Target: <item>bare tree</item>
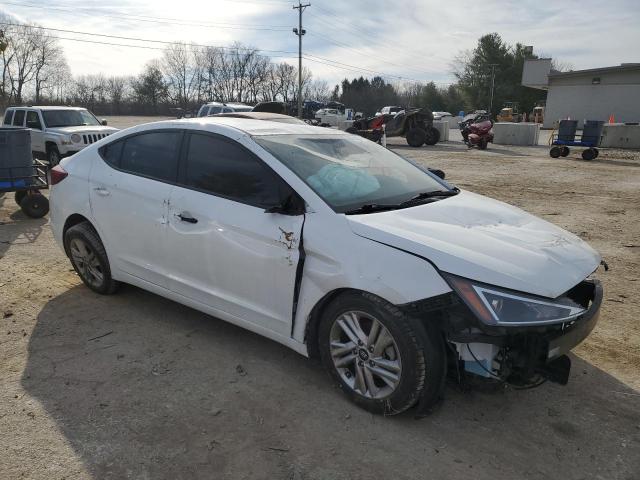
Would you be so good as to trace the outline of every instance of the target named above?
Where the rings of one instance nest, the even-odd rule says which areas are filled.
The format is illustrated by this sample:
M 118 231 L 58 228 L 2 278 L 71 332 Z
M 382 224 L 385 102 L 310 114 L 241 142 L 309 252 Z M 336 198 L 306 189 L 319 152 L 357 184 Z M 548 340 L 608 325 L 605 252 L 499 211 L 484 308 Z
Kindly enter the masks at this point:
M 13 52 L 12 62 L 9 62 L 8 74 L 11 85 L 12 94 L 16 102 L 21 103 L 23 100 L 23 95 L 26 85 L 33 80 L 36 69 L 37 48 L 40 35 L 40 31 L 32 25 L 25 24 L 15 28 L 12 34 L 11 45 Z
M 198 90 L 198 84 L 201 77 L 201 67 L 196 60 L 195 48 L 184 43 L 174 43 L 165 49 L 162 60 L 162 68 L 168 82 L 170 99 L 185 109 L 195 100 L 194 95 Z
M 62 63 L 65 62 L 63 51 L 55 37 L 51 37 L 42 33 L 42 31 L 38 31 L 35 37 L 34 72 L 33 78 L 34 84 L 35 99 L 36 103 L 40 103 L 43 90 L 47 88 L 52 80 L 56 79 L 56 70 L 61 67 Z

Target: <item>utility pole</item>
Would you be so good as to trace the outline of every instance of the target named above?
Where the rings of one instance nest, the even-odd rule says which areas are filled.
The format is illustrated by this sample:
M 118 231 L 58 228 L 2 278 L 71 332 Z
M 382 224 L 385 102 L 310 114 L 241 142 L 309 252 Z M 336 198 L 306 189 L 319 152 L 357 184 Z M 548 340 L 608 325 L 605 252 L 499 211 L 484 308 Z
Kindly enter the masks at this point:
M 294 28 L 293 31 L 298 37 L 299 41 L 299 48 L 298 87 L 298 117 L 302 118 L 303 114 L 302 113 L 302 36 L 307 32 L 302 27 L 302 14 L 305 8 L 310 6 L 310 3 L 304 4 L 299 2 L 298 6 L 293 6 L 293 9 L 298 9 L 299 13 L 299 24 L 298 28 Z
M 499 65 L 494 63 L 495 64 L 488 64 L 491 68 L 491 86 L 490 99 L 490 103 L 488 112 L 490 117 L 492 116 L 492 110 L 494 94 L 495 78 L 495 67 Z

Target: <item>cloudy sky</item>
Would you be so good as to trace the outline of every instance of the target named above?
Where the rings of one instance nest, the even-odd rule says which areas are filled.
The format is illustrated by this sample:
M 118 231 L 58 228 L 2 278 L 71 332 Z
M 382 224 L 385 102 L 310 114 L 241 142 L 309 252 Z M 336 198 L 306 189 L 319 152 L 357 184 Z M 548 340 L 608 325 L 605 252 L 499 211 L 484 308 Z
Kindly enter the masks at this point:
M 506 42 L 533 45 L 535 53 L 551 56 L 578 69 L 615 65 L 625 62 L 640 62 L 640 0 L 611 0 L 606 2 L 591 0 L 486 0 L 482 1 L 402 0 L 310 0 L 312 4 L 304 13 L 304 53 L 313 56 L 304 61 L 316 78 L 322 78 L 333 84 L 346 76 L 381 74 L 390 80 L 406 79 L 447 83 L 452 81 L 451 66 L 453 58 L 462 50 L 473 48 L 478 38 L 485 33 L 498 32 Z M 93 34 L 48 31 L 59 36 L 73 73 L 137 74 L 146 62 L 160 55 L 163 44 L 133 40 L 184 41 L 207 45 L 227 46 L 236 41 L 259 48 L 276 60 L 297 62 L 297 37 L 290 31 L 297 23 L 297 11 L 292 9 L 293 3 L 283 0 L 114 0 L 105 3 L 92 0 L 0 0 L 0 10 L 24 21 L 35 22 L 45 27 Z M 81 42 L 73 39 L 130 45 L 118 46 Z M 96 34 L 126 37 L 130 39 L 112 38 Z

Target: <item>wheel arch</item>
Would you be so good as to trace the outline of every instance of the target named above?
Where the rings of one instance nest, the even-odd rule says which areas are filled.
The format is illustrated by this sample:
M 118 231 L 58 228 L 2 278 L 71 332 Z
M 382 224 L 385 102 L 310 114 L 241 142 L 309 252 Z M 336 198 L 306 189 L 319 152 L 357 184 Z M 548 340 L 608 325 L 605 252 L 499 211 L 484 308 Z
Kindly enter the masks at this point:
M 101 238 L 99 234 L 94 226 L 90 220 L 86 217 L 78 213 L 74 213 L 69 216 L 65 221 L 62 232 L 62 239 L 65 251 L 68 257 L 67 246 L 65 240 L 65 236 L 67 231 L 72 227 L 81 223 L 85 222 L 89 224 L 91 228 L 95 231 L 99 238 Z
M 319 360 L 320 356 L 318 344 L 318 329 L 322 313 L 327 306 L 337 298 L 347 293 L 359 293 L 371 295 L 387 300 L 371 292 L 359 289 L 346 287 L 344 288 L 337 288 L 329 292 L 316 302 L 310 312 L 306 326 L 304 339 L 307 349 L 309 358 L 315 360 Z

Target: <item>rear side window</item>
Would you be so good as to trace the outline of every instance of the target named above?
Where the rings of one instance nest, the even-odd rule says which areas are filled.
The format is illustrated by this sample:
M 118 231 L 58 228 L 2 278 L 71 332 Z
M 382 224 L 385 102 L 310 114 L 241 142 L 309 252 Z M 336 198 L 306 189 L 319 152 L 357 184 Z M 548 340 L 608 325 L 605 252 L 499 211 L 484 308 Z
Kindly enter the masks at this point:
M 235 142 L 208 135 L 192 134 L 189 139 L 184 183 L 189 187 L 257 207 L 266 208 L 279 204 L 282 198 L 281 194 L 287 190 L 286 184 L 258 158 Z
M 124 142 L 124 146 L 120 157 L 119 168 L 128 172 L 163 181 L 174 182 L 176 179 L 178 154 L 182 133 L 177 131 L 161 131 L 141 134 L 127 138 Z
M 102 158 L 104 159 L 106 163 L 114 167 L 119 168 L 120 163 L 120 159 L 124 144 L 124 141 L 120 140 L 101 147 L 99 151 Z
M 27 111 L 26 118 L 26 125 L 28 128 L 42 130 L 42 127 L 38 113 L 35 111 Z
M 218 106 L 211 106 L 213 107 L 209 107 L 209 109 L 207 115 L 211 115 L 218 114 L 222 112 L 222 108 Z
M 14 116 L 13 121 L 13 125 L 16 126 L 22 126 L 24 125 L 25 111 L 23 110 L 16 110 Z
M 13 117 L 14 111 L 15 110 L 7 110 L 5 113 L 3 124 L 6 125 L 11 125 Z

